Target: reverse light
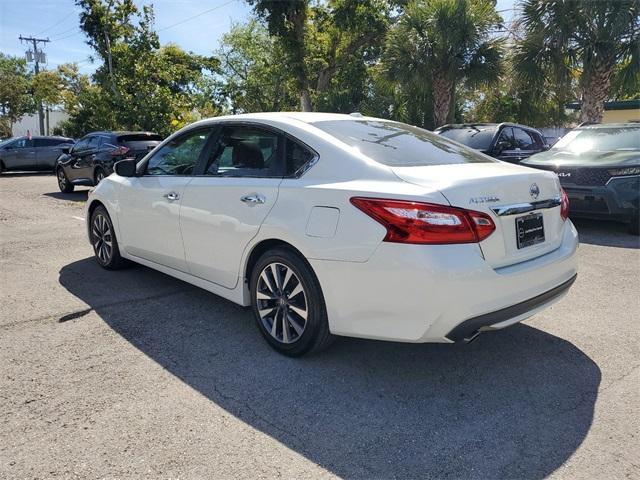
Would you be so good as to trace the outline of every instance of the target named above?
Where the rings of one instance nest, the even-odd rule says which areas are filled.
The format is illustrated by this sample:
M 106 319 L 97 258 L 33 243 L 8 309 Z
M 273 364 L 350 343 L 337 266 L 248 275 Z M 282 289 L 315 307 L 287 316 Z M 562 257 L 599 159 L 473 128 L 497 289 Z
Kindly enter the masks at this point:
M 567 194 L 564 189 L 561 188 L 561 208 L 560 212 L 562 220 L 566 220 L 568 218 L 569 214 L 569 199 Z
M 628 167 L 626 168 L 614 169 L 608 170 L 608 173 L 612 176 L 621 176 L 636 175 L 640 175 L 640 167 Z
M 109 152 L 113 156 L 125 156 L 130 149 L 128 147 L 124 146 L 120 146 Z
M 482 241 L 494 232 L 496 227 L 490 216 L 485 213 L 440 205 L 427 203 L 374 198 L 354 197 L 350 199 L 352 204 L 385 227 L 388 231 L 383 241 L 398 243 L 421 244 L 442 244 L 475 243 Z

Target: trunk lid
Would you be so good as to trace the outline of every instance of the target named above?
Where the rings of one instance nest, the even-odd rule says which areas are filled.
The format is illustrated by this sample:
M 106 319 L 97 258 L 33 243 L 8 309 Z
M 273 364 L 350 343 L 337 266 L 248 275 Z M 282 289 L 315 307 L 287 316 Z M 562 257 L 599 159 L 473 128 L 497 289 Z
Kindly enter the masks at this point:
M 491 216 L 496 226 L 496 231 L 480 243 L 485 259 L 495 268 L 503 267 L 528 260 L 547 253 L 559 247 L 562 240 L 563 221 L 560 214 L 560 205 L 549 208 L 560 195 L 560 185 L 557 176 L 553 173 L 501 162 L 491 162 L 411 167 L 393 167 L 394 173 L 404 181 L 440 191 L 452 206 L 483 212 Z M 516 226 L 516 218 L 541 213 L 544 230 L 544 242 L 518 249 Z M 509 211 L 504 209 L 500 212 L 500 207 L 519 206 Z M 528 204 L 533 204 L 533 211 L 524 211 Z

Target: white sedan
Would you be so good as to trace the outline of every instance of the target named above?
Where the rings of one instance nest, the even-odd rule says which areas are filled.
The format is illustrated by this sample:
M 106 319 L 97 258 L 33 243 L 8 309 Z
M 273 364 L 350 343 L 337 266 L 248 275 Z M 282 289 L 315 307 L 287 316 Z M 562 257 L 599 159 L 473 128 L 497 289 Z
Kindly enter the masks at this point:
M 89 237 L 99 264 L 106 269 L 118 269 L 131 260 L 195 285 L 253 310 L 258 328 L 273 348 L 293 357 L 324 348 L 337 335 L 407 342 L 451 342 L 474 339 L 480 331 L 502 328 L 522 320 L 549 306 L 567 292 L 576 277 L 577 232 L 568 218 L 568 202 L 555 174 L 497 161 L 443 137 L 406 124 L 369 117 L 314 113 L 264 113 L 205 119 L 176 132 L 138 162 L 125 160 L 89 194 L 86 213 Z

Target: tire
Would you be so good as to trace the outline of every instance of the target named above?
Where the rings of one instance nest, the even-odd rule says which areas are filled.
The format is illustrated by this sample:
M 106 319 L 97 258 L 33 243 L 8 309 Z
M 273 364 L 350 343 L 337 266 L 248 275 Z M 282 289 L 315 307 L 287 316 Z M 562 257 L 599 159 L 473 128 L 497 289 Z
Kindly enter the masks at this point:
M 118 270 L 128 266 L 127 260 L 121 257 L 117 240 L 111 219 L 104 206 L 98 206 L 93 212 L 91 216 L 90 229 L 90 238 L 96 260 L 101 267 L 110 270 Z
M 59 190 L 63 193 L 70 193 L 74 191 L 74 185 L 70 183 L 65 173 L 63 168 L 59 166 L 56 170 L 56 175 L 58 183 Z
M 329 346 L 335 338 L 329 331 L 326 308 L 321 288 L 315 275 L 308 263 L 295 252 L 286 248 L 278 248 L 266 252 L 260 257 L 252 271 L 250 282 L 251 305 L 257 325 L 262 335 L 273 348 L 280 353 L 292 357 L 298 357 L 306 354 L 319 352 Z
M 0 173 L 1 175 L 4 171 L 5 170 L 3 161 L 1 159 L 0 162 Z
M 632 217 L 628 225 L 628 233 L 632 235 L 636 235 L 636 236 L 640 235 L 640 218 L 636 217 Z
M 100 167 L 95 168 L 94 177 L 94 186 L 97 186 L 100 182 L 103 179 L 107 176 L 106 172 Z

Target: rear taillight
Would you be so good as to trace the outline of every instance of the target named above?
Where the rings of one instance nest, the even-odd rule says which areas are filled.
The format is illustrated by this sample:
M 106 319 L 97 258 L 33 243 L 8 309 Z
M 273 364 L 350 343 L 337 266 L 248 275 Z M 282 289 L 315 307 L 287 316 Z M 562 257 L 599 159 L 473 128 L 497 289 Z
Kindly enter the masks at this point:
M 399 243 L 422 244 L 441 244 L 476 243 L 488 237 L 496 228 L 494 223 L 490 216 L 485 213 L 440 205 L 418 202 L 374 198 L 354 197 L 349 200 L 353 205 L 386 227 L 387 231 L 384 241 Z
M 120 146 L 110 151 L 111 156 L 122 156 L 126 155 L 129 151 L 130 150 L 128 147 L 124 146 Z
M 564 189 L 561 188 L 561 208 L 560 213 L 563 220 L 567 219 L 569 215 L 569 199 Z

